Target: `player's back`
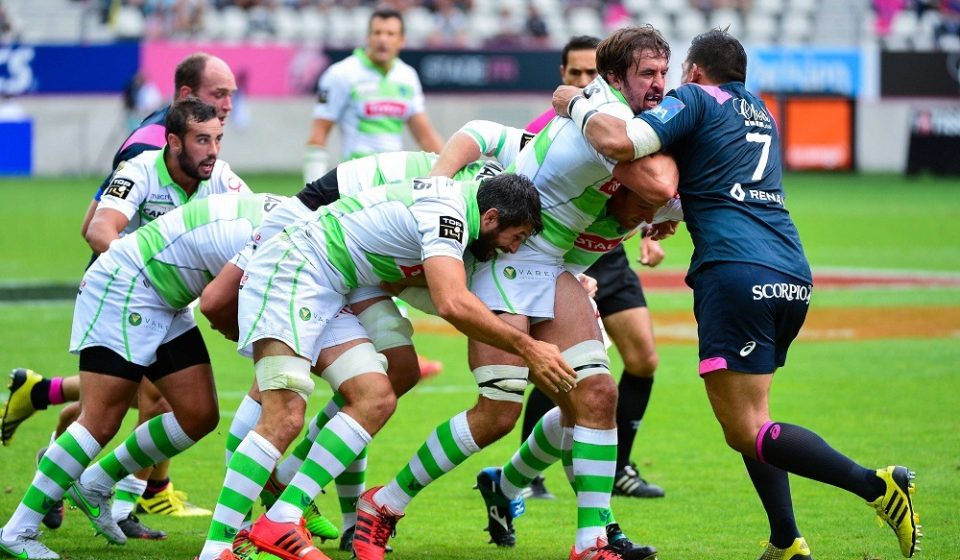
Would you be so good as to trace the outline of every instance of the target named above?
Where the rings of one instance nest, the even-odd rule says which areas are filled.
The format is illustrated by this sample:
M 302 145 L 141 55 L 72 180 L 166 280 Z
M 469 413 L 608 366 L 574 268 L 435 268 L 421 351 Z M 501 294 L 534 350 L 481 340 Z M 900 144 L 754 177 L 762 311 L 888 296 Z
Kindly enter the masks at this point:
M 691 282 L 700 268 L 711 262 L 747 262 L 764 265 L 809 281 L 810 274 L 796 228 L 785 206 L 778 128 L 762 100 L 747 90 L 742 83 L 732 82 L 717 86 L 687 84 L 670 93 L 658 107 L 643 114 L 643 118 L 652 124 L 677 161 L 680 172 L 679 190 L 687 227 L 694 242 L 694 251 L 687 279 Z
M 240 194 L 224 193 L 193 200 L 174 209 L 113 244 L 107 254 L 113 262 L 134 269 L 142 269 L 156 291 L 171 307 L 182 308 L 195 299 L 210 280 L 243 248 L 262 219 L 263 215 L 281 202 L 283 197 L 265 194 Z

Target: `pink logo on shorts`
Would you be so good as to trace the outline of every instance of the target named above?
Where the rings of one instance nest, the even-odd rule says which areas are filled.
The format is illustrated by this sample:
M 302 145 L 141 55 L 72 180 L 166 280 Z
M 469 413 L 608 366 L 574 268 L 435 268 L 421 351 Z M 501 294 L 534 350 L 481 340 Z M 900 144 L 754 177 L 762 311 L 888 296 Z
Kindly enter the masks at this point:
M 770 432 L 771 438 L 774 440 L 778 439 L 781 430 L 779 424 L 775 424 L 771 427 Z

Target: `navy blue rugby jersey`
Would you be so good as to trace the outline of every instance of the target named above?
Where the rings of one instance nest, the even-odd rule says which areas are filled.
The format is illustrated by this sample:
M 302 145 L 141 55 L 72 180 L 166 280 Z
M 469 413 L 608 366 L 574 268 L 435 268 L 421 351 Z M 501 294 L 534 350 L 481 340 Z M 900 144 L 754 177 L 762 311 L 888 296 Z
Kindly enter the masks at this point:
M 126 139 L 113 158 L 111 172 L 100 185 L 93 199 L 99 201 L 104 191 L 110 183 L 114 172 L 122 162 L 129 160 L 146 151 L 161 149 L 166 143 L 165 119 L 172 105 L 167 105 L 146 117 L 140 124 Z
M 813 282 L 796 228 L 785 206 L 778 129 L 763 102 L 737 81 L 718 86 L 684 85 L 669 92 L 660 105 L 637 116 L 652 126 L 664 146 L 675 156 L 680 172 L 679 191 L 686 223 L 694 244 L 694 250 L 686 280 L 691 287 L 698 272 L 707 264 L 717 262 L 742 262 L 758 264 L 783 272 L 805 282 Z

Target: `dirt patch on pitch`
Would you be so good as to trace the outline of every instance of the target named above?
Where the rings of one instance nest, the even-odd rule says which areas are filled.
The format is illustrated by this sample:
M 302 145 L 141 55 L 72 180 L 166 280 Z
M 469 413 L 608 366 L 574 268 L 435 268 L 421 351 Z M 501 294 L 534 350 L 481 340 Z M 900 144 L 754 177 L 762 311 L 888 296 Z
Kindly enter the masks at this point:
M 844 308 L 811 309 L 798 338 L 804 340 L 859 340 L 905 338 L 960 338 L 960 307 L 954 306 L 937 307 Z M 694 342 L 697 338 L 696 325 L 692 312 L 658 312 L 654 310 L 652 314 L 657 341 L 661 343 L 672 342 Z

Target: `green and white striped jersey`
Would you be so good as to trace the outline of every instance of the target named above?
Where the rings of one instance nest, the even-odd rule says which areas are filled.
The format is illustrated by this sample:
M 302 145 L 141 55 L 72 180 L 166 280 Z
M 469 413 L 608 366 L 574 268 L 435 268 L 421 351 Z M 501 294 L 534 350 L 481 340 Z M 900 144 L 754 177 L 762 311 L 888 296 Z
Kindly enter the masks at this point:
M 611 177 L 616 162 L 608 159 L 592 147 L 571 119 L 556 117 L 520 152 L 514 167 L 506 169 L 529 177 L 537 187 L 541 198 L 544 229 L 541 234 L 528 239 L 526 243 L 537 250 L 561 258 L 573 248 L 576 238 L 604 213 L 606 203 L 619 184 Z M 589 101 L 596 110 L 627 120 L 634 118 L 633 112 L 620 93 L 605 82 L 602 77 L 598 77 L 584 89 L 590 93 Z
M 337 167 L 337 181 L 341 196 L 354 195 L 371 187 L 428 176 L 439 155 L 429 152 L 400 151 L 377 154 L 341 163 Z M 492 158 L 503 167 L 513 164 L 524 142 L 524 130 L 485 121 L 472 121 L 460 129 L 471 136 L 479 144 L 482 155 Z M 468 164 L 454 175 L 453 179 L 459 181 L 475 180 L 481 171 L 490 170 L 490 162 L 479 160 Z
M 98 209 L 111 209 L 119 211 L 127 217 L 129 222 L 120 235 L 126 235 L 162 216 L 169 211 L 190 201 L 218 193 L 251 193 L 250 189 L 240 177 L 236 175 L 225 161 L 217 160 L 210 178 L 201 182 L 195 192 L 189 196 L 172 179 L 163 159 L 164 149 L 145 151 L 118 166 L 100 200 Z
M 385 73 L 371 61 L 362 48 L 358 48 L 347 58 L 330 66 L 320 78 L 318 87 L 319 93 L 313 117 L 335 122 L 340 126 L 343 149 L 343 159 L 347 160 L 382 152 L 398 151 L 402 148 L 404 123 L 413 116 L 424 111 L 424 99 L 421 85 L 415 69 L 398 58 L 393 60 L 390 70 Z
M 334 288 L 343 293 L 359 286 L 376 286 L 382 281 L 393 281 L 422 274 L 424 260 L 434 256 L 447 256 L 462 260 L 466 248 L 479 235 L 480 219 L 476 198 L 479 182 L 458 182 L 442 177 L 432 177 L 372 188 L 322 207 L 307 220 L 285 229 L 291 241 L 310 261 L 326 271 L 328 277 L 341 283 Z
M 183 308 L 199 296 L 203 289 L 244 246 L 250 240 L 252 233 L 262 220 L 264 214 L 282 202 L 285 197 L 266 194 L 229 194 L 225 193 L 194 200 L 174 209 L 132 233 L 113 242 L 107 252 L 118 265 L 142 272 L 157 294 L 174 309 Z

